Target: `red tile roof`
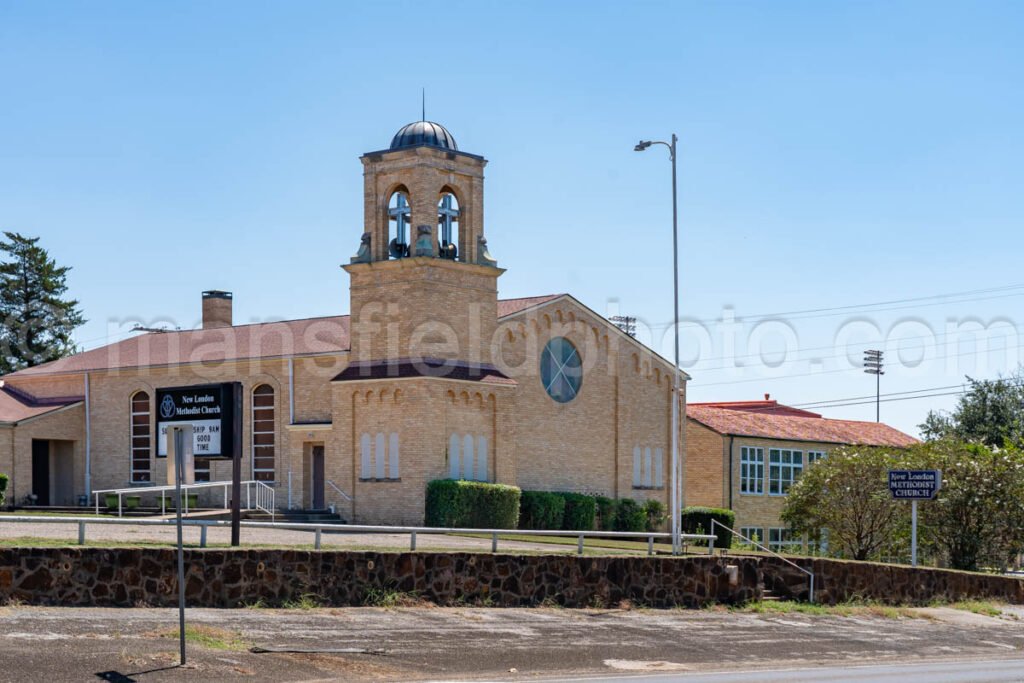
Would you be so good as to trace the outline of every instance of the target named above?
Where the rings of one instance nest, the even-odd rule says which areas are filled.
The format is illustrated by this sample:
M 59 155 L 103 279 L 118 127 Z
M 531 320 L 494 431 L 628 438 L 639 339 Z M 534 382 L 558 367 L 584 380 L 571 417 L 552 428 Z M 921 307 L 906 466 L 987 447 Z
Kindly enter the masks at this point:
M 757 405 L 776 403 L 771 402 L 744 402 L 740 404 L 688 404 L 686 411 L 687 416 L 721 434 L 785 440 L 896 447 L 907 447 L 917 444 L 918 440 L 885 424 L 872 422 L 831 419 L 815 414 L 785 406 Z
M 139 334 L 130 338 L 8 375 L 13 378 L 53 374 L 76 373 L 106 369 L 121 369 L 152 366 L 163 366 L 202 362 L 213 363 L 222 361 L 324 354 L 344 352 L 350 349 L 348 314 L 277 322 L 251 324 L 205 330 L 186 330 Z M 498 318 L 514 314 L 562 296 L 558 294 L 497 301 Z
M 93 370 L 173 365 L 187 363 L 310 355 L 346 351 L 349 347 L 349 316 L 334 316 L 210 329 L 143 333 L 128 339 L 13 373 L 8 376 L 14 378 L 46 374 L 83 372 Z
M 497 316 L 500 318 L 508 316 L 547 302 L 565 295 L 563 294 L 553 294 L 533 297 L 529 297 L 513 299 L 499 300 L 497 306 Z
M 7 424 L 16 423 L 45 414 L 82 401 L 83 397 L 71 397 L 40 399 L 31 396 L 26 393 L 0 383 L 0 423 Z

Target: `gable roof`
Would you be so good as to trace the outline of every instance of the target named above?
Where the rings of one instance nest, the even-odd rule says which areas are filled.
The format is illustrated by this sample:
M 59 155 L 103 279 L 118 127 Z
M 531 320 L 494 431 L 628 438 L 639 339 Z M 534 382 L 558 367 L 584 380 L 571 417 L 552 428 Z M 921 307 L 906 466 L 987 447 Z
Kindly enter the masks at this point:
M 14 424 L 71 406 L 83 401 L 83 397 L 70 397 L 39 399 L 0 382 L 0 424 Z
M 57 374 L 73 374 L 99 370 L 170 366 L 201 362 L 212 363 L 235 360 L 248 360 L 262 358 L 282 358 L 341 353 L 350 350 L 349 315 L 340 315 L 274 322 L 239 325 L 221 328 L 142 333 L 127 339 L 12 373 L 6 377 L 16 378 Z M 497 301 L 497 314 L 499 318 L 514 314 L 564 295 L 555 294 Z
M 818 414 L 778 405 L 773 401 L 760 402 L 687 404 L 686 416 L 724 435 L 758 437 L 770 439 L 873 446 L 908 447 L 917 444 L 918 440 L 892 427 L 882 423 L 833 419 L 825 418 Z

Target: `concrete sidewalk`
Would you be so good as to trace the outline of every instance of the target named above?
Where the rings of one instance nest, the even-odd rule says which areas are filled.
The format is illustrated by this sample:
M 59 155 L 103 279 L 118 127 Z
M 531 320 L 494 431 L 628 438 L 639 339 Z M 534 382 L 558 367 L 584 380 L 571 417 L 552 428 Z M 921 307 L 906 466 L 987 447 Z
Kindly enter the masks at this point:
M 96 680 L 99 673 L 108 671 L 107 681 L 304 681 L 515 680 L 605 675 L 712 672 L 721 670 L 830 667 L 891 662 L 962 661 L 970 659 L 1020 659 L 1024 650 L 1024 609 L 997 618 L 944 608 L 919 610 L 920 618 L 848 617 L 793 614 L 756 614 L 721 611 L 432 608 L 395 608 L 188 610 L 188 625 L 198 631 L 189 646 L 190 667 L 177 669 L 176 610 L 161 609 L 84 609 L 9 607 L 0 609 L 0 681 L 44 680 L 49 683 Z M 295 652 L 252 653 L 251 646 Z

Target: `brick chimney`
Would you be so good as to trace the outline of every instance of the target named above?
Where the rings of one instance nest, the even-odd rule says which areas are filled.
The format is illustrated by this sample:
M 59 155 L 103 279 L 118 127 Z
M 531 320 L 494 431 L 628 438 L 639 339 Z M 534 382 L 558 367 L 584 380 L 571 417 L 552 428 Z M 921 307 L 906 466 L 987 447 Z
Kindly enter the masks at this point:
M 232 326 L 232 302 L 233 296 L 231 292 L 215 290 L 202 291 L 202 329 L 211 329 Z

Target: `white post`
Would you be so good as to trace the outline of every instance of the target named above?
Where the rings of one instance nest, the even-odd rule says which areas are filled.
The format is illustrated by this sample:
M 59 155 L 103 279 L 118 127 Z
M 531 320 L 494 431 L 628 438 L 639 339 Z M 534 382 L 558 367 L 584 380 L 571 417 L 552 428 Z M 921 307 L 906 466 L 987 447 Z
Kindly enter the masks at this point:
M 917 567 L 917 500 L 912 498 L 912 520 L 911 549 L 911 563 L 913 567 Z
M 90 407 L 90 378 L 88 373 L 84 374 L 84 386 L 85 434 L 85 450 L 84 479 L 86 494 L 91 493 L 91 430 Z M 98 513 L 98 497 L 97 499 L 97 515 Z

